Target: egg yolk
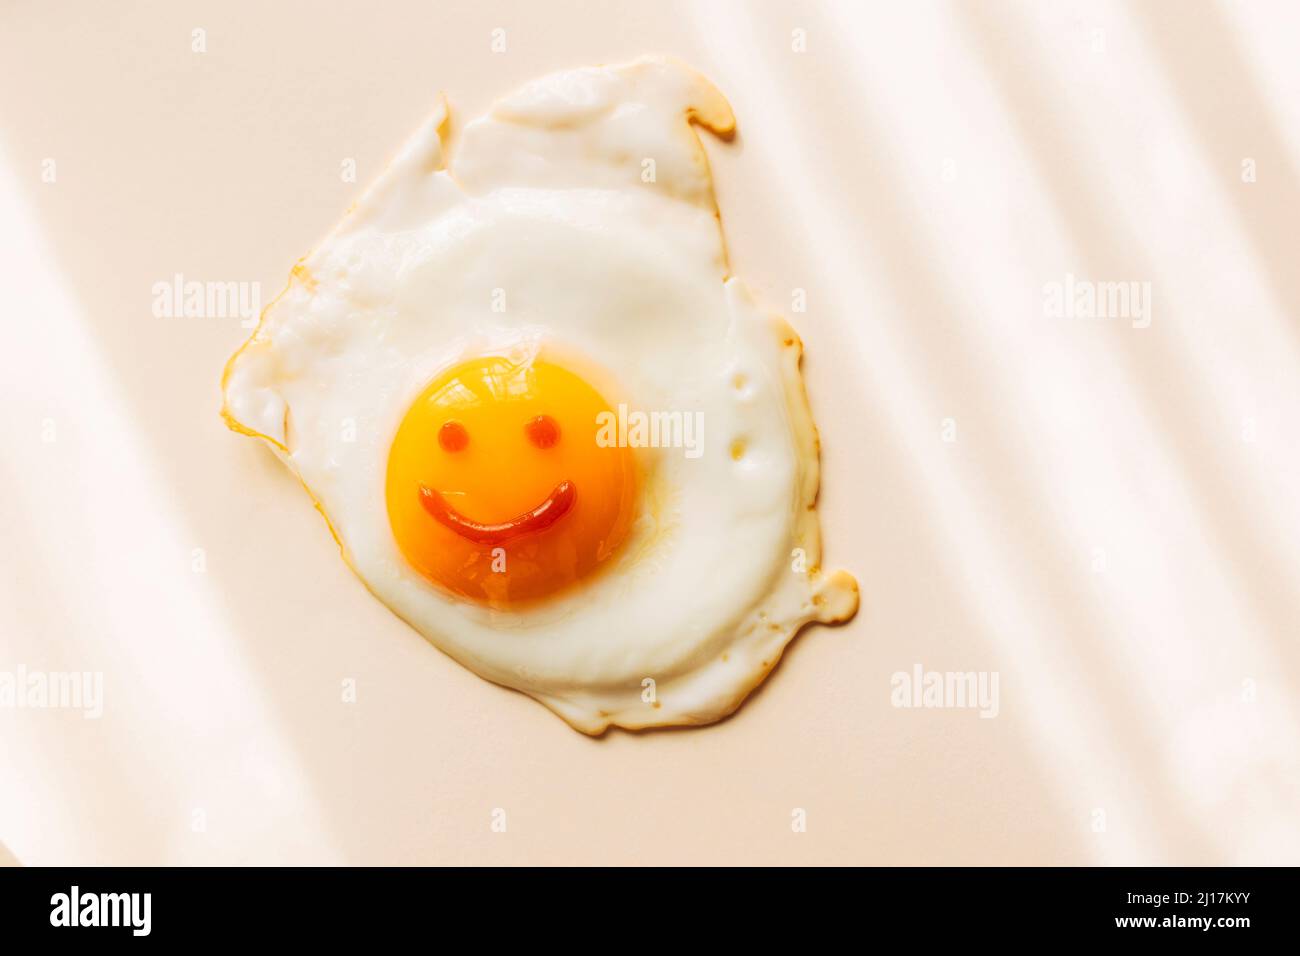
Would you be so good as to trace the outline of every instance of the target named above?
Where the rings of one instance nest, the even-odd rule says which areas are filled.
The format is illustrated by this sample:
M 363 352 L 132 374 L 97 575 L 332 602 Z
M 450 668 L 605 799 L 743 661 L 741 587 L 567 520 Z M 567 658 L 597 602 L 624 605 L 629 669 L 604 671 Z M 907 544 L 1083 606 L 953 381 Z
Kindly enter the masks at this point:
M 599 570 L 625 540 L 635 515 L 638 478 L 632 450 L 597 442 L 599 415 L 612 412 L 605 398 L 585 379 L 558 364 L 535 358 L 521 362 L 498 355 L 468 360 L 441 373 L 416 399 L 398 427 L 387 464 L 386 495 L 390 524 L 402 554 L 421 574 L 450 593 L 495 608 L 506 608 L 558 593 Z

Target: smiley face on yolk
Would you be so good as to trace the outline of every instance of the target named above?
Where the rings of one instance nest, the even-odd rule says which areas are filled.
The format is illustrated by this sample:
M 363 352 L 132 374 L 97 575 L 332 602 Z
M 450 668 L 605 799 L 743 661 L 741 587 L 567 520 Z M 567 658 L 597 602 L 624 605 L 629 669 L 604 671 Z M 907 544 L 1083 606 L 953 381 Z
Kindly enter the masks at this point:
M 386 485 L 388 517 L 400 551 L 421 574 L 450 593 L 491 607 L 504 608 L 550 596 L 591 575 L 613 555 L 628 534 L 636 511 L 637 473 L 633 451 L 625 447 L 605 447 L 596 441 L 598 415 L 611 409 L 606 401 L 584 378 L 561 366 L 538 358 L 520 362 L 500 355 L 465 361 L 441 373 L 414 401 L 400 424 L 389 455 Z

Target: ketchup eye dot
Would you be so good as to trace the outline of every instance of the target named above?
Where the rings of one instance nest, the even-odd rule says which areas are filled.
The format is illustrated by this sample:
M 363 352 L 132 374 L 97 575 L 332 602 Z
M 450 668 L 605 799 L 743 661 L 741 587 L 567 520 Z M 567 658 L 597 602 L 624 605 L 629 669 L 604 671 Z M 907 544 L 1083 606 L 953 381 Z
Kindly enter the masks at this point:
M 553 447 L 559 440 L 559 427 L 554 419 L 546 415 L 541 415 L 528 422 L 525 426 L 525 431 L 529 440 L 538 448 L 545 449 Z
M 438 440 L 440 445 L 446 452 L 457 452 L 463 450 L 468 444 L 468 434 L 464 426 L 456 421 L 448 421 L 439 428 Z

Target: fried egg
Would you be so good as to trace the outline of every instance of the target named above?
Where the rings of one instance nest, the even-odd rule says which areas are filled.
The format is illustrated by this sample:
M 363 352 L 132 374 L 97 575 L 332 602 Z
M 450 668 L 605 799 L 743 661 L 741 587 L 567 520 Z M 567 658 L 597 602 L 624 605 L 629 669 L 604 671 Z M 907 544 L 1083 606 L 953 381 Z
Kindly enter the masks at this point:
M 800 375 L 801 342 L 787 323 L 762 311 L 729 268 L 700 127 L 727 139 L 735 127 L 730 105 L 708 80 L 675 59 L 657 58 L 554 74 L 526 85 L 465 126 L 450 157 L 446 100 L 329 236 L 293 269 L 290 282 L 225 369 L 223 414 L 231 429 L 263 439 L 301 480 L 327 521 L 347 562 L 375 596 L 445 653 L 490 681 L 530 694 L 582 732 L 713 722 L 734 711 L 776 664 L 789 640 L 807 623 L 845 621 L 857 610 L 857 584 L 847 572 L 823 570 L 816 506 L 819 446 Z

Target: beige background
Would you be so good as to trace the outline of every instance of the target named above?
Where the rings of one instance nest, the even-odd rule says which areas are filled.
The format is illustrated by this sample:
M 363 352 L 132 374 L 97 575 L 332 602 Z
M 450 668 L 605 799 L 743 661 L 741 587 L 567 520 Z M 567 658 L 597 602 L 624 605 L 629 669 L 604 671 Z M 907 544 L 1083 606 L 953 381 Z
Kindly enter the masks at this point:
M 25 863 L 1300 863 L 1300 598 L 1298 225 L 1300 221 L 1300 8 L 1286 3 L 1085 4 L 629 3 L 6 3 L 0 9 L 0 223 L 4 345 L 0 352 L 0 668 L 103 671 L 104 718 L 57 710 L 0 710 L 0 840 Z M 737 717 L 707 730 L 582 738 L 528 698 L 488 685 L 443 657 L 371 599 L 346 568 L 305 494 L 261 446 L 227 432 L 217 416 L 219 369 L 246 333 L 237 319 L 155 319 L 150 287 L 173 277 L 261 282 L 264 303 L 446 89 L 457 121 L 546 70 L 672 52 L 709 74 L 734 103 L 741 131 L 733 145 L 709 144 L 734 266 L 778 310 L 805 288 L 808 312 L 790 316 L 806 340 L 810 396 L 823 433 L 827 560 L 860 575 L 864 610 L 849 627 L 808 631 Z M 1045 317 L 1042 286 L 1066 276 L 1152 283 L 1152 326 Z M 1000 715 L 891 707 L 890 675 L 914 667 L 1000 674 Z M 346 678 L 357 681 L 357 703 L 340 702 Z M 356 159 L 359 183 L 341 180 L 345 159 Z M 506 811 L 507 832 L 491 832 L 493 809 Z M 191 51 L 193 29 L 206 30 L 206 53 Z M 807 833 L 792 832 L 794 809 L 807 811 Z

